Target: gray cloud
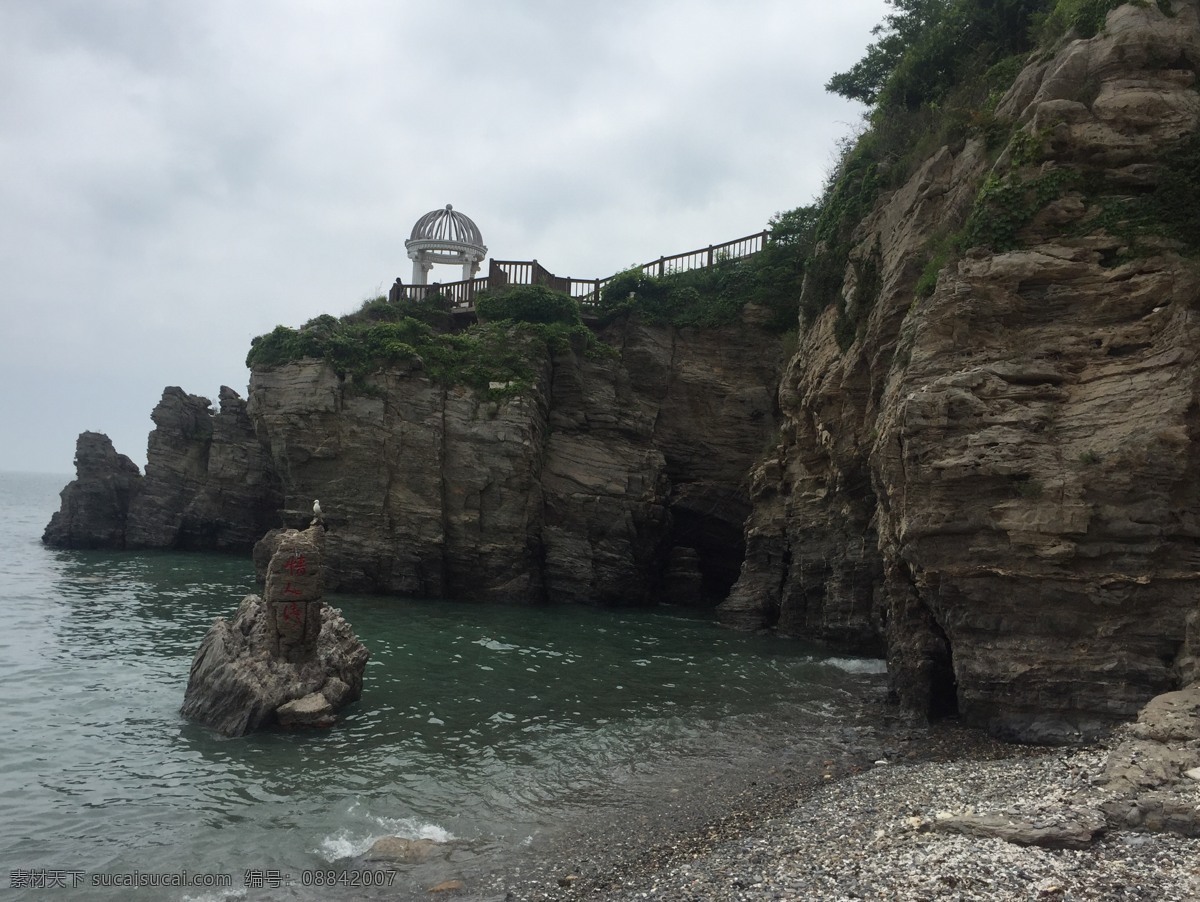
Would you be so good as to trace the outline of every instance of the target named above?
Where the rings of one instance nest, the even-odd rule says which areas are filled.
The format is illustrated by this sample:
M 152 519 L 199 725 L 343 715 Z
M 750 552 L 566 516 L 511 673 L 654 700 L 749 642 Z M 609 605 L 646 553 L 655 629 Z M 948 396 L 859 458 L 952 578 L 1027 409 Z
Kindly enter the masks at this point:
M 584 278 L 606 275 L 629 264 L 755 232 L 777 211 L 811 201 L 819 190 L 836 142 L 862 111 L 822 92 L 824 80 L 860 57 L 885 9 L 883 0 L 829 4 L 783 0 L 569 4 L 550 0 L 326 3 L 121 0 L 13 0 L 0 6 L 0 304 L 8 344 L 0 369 L 7 387 L 0 468 L 69 472 L 75 435 L 84 428 L 108 432 L 120 451 L 142 461 L 152 405 L 168 383 L 214 398 L 221 383 L 244 390 L 249 339 L 281 322 L 296 325 L 322 312 L 344 313 L 410 271 L 402 244 L 417 217 L 448 202 L 475 218 L 494 257 L 539 260 L 558 273 Z

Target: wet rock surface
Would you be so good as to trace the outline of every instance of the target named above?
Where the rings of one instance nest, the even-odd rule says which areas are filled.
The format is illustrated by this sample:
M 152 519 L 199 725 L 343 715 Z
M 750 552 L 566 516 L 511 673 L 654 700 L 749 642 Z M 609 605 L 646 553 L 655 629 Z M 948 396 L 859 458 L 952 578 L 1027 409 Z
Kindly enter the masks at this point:
M 438 853 L 440 844 L 430 839 L 413 839 L 395 836 L 385 836 L 376 841 L 363 856 L 364 862 L 376 862 L 408 864 L 426 861 Z

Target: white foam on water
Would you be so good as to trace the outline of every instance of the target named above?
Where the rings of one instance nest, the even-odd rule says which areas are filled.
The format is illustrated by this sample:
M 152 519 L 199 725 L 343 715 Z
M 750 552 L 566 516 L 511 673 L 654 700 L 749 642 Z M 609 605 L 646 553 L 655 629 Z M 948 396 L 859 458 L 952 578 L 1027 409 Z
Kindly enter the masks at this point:
M 394 835 L 409 839 L 426 839 L 441 843 L 452 841 L 456 838 L 453 834 L 436 824 L 420 822 L 412 818 L 398 818 L 376 817 L 376 822 L 387 831 L 384 835 Z
M 519 646 L 505 643 L 489 638 L 481 638 L 472 643 L 494 651 L 501 651 L 518 650 Z
M 325 837 L 313 852 L 331 863 L 343 859 L 358 857 L 366 852 L 379 837 L 369 835 L 365 837 L 352 834 L 350 830 L 341 830 L 336 834 Z
M 185 895 L 181 898 L 181 902 L 232 902 L 235 900 L 245 899 L 247 894 L 244 888 L 237 889 L 225 889 L 215 890 L 197 895 Z
M 823 659 L 823 663 L 850 673 L 863 674 L 885 674 L 887 670 L 886 660 L 880 659 L 856 658 L 835 658 Z
M 455 835 L 435 824 L 423 823 L 411 818 L 371 817 L 380 829 L 367 832 L 344 829 L 324 838 L 313 853 L 332 863 L 340 860 L 359 857 L 366 853 L 374 843 L 385 836 L 397 836 L 407 839 L 427 839 L 441 843 L 453 840 Z

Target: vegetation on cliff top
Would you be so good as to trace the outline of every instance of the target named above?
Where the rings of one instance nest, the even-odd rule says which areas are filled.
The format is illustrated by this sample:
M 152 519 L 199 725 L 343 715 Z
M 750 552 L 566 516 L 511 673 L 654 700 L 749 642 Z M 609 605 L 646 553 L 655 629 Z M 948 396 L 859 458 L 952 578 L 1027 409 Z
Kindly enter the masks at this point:
M 249 367 L 274 367 L 305 358 L 324 359 L 343 377 L 351 376 L 361 389 L 370 374 L 388 366 L 421 370 L 442 384 L 465 384 L 497 396 L 521 393 L 531 385 L 546 354 L 572 348 L 591 357 L 612 357 L 618 354 L 583 324 L 579 304 L 566 295 L 535 284 L 481 293 L 475 301 L 479 322 L 457 332 L 447 300 L 433 291 L 425 299 L 396 305 L 383 296 L 367 300 L 356 312 L 338 318 L 322 314 L 297 329 L 279 325 L 270 333 L 254 338 L 245 363 Z M 796 307 L 812 215 L 809 207 L 772 218 L 765 250 L 749 258 L 721 261 L 711 268 L 653 278 L 636 269 L 615 276 L 602 293 L 599 313 L 602 324 L 634 311 L 652 322 L 684 327 L 714 328 L 739 321 L 746 303 L 756 303 L 770 311 L 761 326 L 776 335 L 795 327 Z M 489 388 L 503 382 L 503 389 Z
M 627 313 L 636 313 L 648 321 L 681 327 L 714 328 L 739 322 L 746 304 L 758 305 L 768 312 L 760 325 L 771 334 L 782 334 L 796 326 L 798 300 L 815 217 L 815 207 L 802 207 L 773 217 L 768 225 L 768 235 L 763 251 L 750 257 L 717 261 L 712 267 L 654 277 L 635 267 L 618 274 L 602 290 L 598 312 L 605 323 Z
M 873 32 L 877 37 L 859 63 L 829 79 L 827 90 L 870 105 L 864 131 L 846 144 L 820 198 L 800 313 L 807 324 L 831 304 L 839 308 L 835 330 L 842 348 L 853 342 L 873 303 L 870 290 L 878 287 L 877 259 L 855 257 L 856 230 L 883 192 L 897 188 L 940 146 L 960 143 L 973 134 L 995 144 L 1008 129 L 991 114 L 1004 91 L 1008 89 L 1035 43 L 1034 31 L 1055 5 L 1051 0 L 888 0 L 894 9 Z M 842 290 L 849 264 L 857 276 L 855 296 L 847 299 Z M 1062 6 L 1079 0 L 1060 0 Z
M 582 323 L 576 303 L 539 286 L 520 286 L 480 298 L 477 304 L 483 321 L 457 333 L 442 331 L 450 318 L 446 307 L 439 298 L 398 306 L 381 297 L 367 300 L 358 311 L 340 318 L 321 314 L 297 329 L 279 325 L 270 333 L 253 339 L 245 364 L 252 368 L 274 367 L 306 358 L 326 360 L 342 378 L 350 377 L 359 389 L 370 392 L 366 379 L 383 368 L 419 370 L 441 384 L 466 385 L 497 398 L 522 394 L 533 385 L 548 354 L 574 349 L 585 354 L 603 354 L 598 341 Z
M 882 194 L 903 184 L 940 146 L 960 147 L 968 138 L 980 138 L 996 157 L 1007 147 L 1008 171 L 994 172 L 982 186 L 967 223 L 947 225 L 946 233 L 929 248 L 925 269 L 915 289 L 918 297 L 933 293 L 938 271 L 955 256 L 973 245 L 1002 251 L 1019 245 L 1022 232 L 1047 205 L 1072 190 L 1101 215 L 1086 227 L 1102 227 L 1129 240 L 1136 254 L 1138 239 L 1150 235 L 1169 237 L 1194 250 L 1200 248 L 1194 211 L 1198 190 L 1191 175 L 1200 159 L 1200 147 L 1195 138 L 1161 152 L 1158 158 L 1162 176 L 1155 192 L 1139 198 L 1114 193 L 1098 174 L 1078 167 L 1052 166 L 1043 171 L 1040 140 L 994 114 L 998 103 L 1032 53 L 1050 51 L 1065 37 L 1090 37 L 1102 31 L 1107 14 L 1123 3 L 1116 0 L 888 0 L 893 10 L 873 32 L 876 37 L 859 63 L 829 79 L 827 90 L 869 105 L 864 131 L 846 144 L 818 202 L 809 258 L 803 262 L 807 278 L 801 301 L 801 316 L 807 324 L 831 305 L 838 307 L 834 331 L 843 349 L 855 340 L 871 307 L 872 254 L 861 255 L 856 230 Z M 848 270 L 857 276 L 851 297 L 843 289 Z M 1171 15 L 1170 0 L 1154 0 L 1161 11 Z

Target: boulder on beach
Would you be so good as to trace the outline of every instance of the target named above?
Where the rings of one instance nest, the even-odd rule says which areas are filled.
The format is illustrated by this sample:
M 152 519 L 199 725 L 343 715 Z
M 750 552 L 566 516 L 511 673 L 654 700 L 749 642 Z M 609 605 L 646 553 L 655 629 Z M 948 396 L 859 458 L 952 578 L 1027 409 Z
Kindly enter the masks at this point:
M 438 851 L 439 843 L 429 839 L 413 839 L 396 836 L 386 836 L 377 840 L 363 856 L 365 862 L 383 862 L 411 864 L 426 861 Z
M 287 727 L 329 727 L 335 722 L 335 711 L 361 697 L 363 676 L 369 653 L 340 612 L 324 603 L 324 528 L 315 523 L 304 531 L 289 530 L 282 534 L 269 564 L 264 597 L 246 596 L 231 622 L 220 617 L 211 625 L 193 660 L 181 714 L 228 736 L 240 736 L 252 730 L 275 725 Z

